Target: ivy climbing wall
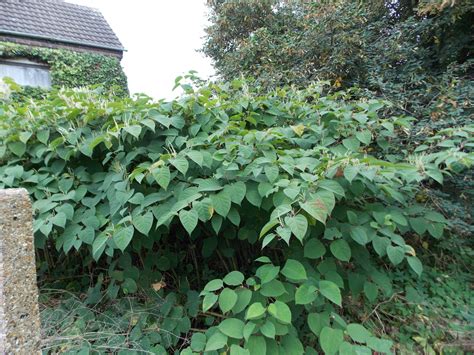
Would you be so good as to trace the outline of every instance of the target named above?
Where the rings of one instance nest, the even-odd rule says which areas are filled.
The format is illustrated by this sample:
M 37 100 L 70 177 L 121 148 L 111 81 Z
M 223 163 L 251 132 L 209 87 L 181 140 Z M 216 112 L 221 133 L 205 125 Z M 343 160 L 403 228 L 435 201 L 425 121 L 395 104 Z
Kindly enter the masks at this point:
M 102 54 L 70 51 L 63 49 L 55 49 L 25 46 L 14 43 L 0 42 L 0 58 L 24 58 L 45 63 L 49 65 L 53 86 L 75 87 L 102 84 L 119 96 L 128 96 L 127 80 L 118 58 Z

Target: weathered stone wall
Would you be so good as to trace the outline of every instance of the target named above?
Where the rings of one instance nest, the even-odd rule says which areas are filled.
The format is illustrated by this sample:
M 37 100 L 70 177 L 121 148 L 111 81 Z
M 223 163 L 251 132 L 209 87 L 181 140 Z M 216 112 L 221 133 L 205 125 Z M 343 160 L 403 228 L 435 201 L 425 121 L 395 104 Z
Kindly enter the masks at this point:
M 23 189 L 0 190 L 0 354 L 34 354 L 39 352 L 40 344 L 40 328 L 34 247 L 32 227 L 32 206 L 27 191 Z

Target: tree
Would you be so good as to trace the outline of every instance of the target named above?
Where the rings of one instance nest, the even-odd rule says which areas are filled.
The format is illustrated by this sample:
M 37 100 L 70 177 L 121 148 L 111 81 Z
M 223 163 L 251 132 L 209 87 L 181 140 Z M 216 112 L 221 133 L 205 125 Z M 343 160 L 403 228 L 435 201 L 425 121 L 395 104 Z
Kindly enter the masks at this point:
M 254 77 L 265 87 L 269 88 L 284 84 L 293 84 L 304 86 L 315 80 L 331 80 L 336 87 L 357 85 L 369 89 L 377 94 L 398 101 L 400 106 L 418 116 L 427 113 L 421 109 L 453 83 L 442 76 L 448 71 L 451 77 L 460 77 L 463 91 L 470 84 L 465 77 L 472 73 L 472 61 L 474 9 L 469 1 L 442 1 L 390 0 L 351 1 L 345 0 L 312 2 L 304 1 L 266 0 L 224 1 L 208 1 L 211 12 L 210 20 L 203 52 L 213 59 L 219 74 L 227 80 L 241 75 Z M 459 103 L 463 101 L 465 95 L 460 94 Z

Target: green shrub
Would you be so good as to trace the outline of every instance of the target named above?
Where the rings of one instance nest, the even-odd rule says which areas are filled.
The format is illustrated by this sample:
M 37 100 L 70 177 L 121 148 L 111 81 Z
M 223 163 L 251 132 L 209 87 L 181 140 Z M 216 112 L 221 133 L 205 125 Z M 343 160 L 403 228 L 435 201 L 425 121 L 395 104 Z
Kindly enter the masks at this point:
M 353 101 L 344 92 L 322 97 L 322 86 L 311 86 L 304 90 L 284 88 L 260 96 L 246 82 L 236 81 L 226 84 L 195 87 L 181 83 L 187 93 L 176 101 L 153 103 L 150 98 L 112 99 L 93 91 L 53 91 L 45 101 L 0 106 L 0 188 L 23 186 L 28 189 L 34 201 L 35 219 L 34 225 L 40 270 L 44 278 L 58 271 L 66 275 L 89 275 L 68 283 L 66 288 L 80 290 L 89 285 L 87 303 L 98 303 L 104 295 L 110 299 L 142 291 L 162 297 L 160 326 L 156 328 L 159 336 L 141 343 L 147 352 L 158 344 L 169 351 L 250 354 L 353 353 L 389 353 L 393 343 L 382 330 L 364 328 L 362 314 L 347 311 L 376 303 L 394 294 L 390 270 L 403 268 L 420 275 L 423 268 L 416 251 L 428 240 L 439 240 L 448 226 L 443 215 L 416 201 L 425 182 L 443 183 L 443 175 L 459 172 L 473 163 L 473 125 L 446 130 L 426 141 L 427 150 L 402 146 L 409 137 L 411 117 L 385 117 L 386 103 L 379 100 Z M 142 328 L 152 326 L 146 318 Z

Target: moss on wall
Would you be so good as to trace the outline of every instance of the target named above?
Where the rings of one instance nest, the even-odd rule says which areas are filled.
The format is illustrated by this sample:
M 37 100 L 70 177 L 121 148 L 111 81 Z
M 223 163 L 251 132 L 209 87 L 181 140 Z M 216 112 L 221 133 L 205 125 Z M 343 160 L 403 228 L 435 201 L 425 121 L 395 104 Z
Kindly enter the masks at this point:
M 80 52 L 71 51 L 63 49 L 54 49 L 38 47 L 31 47 L 14 43 L 0 42 L 0 58 L 6 58 L 21 57 L 36 61 L 40 61 L 49 65 L 53 86 L 75 87 L 101 84 L 110 89 L 120 96 L 128 95 L 127 79 L 120 64 L 119 59 L 111 56 L 94 53 Z

